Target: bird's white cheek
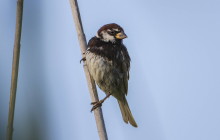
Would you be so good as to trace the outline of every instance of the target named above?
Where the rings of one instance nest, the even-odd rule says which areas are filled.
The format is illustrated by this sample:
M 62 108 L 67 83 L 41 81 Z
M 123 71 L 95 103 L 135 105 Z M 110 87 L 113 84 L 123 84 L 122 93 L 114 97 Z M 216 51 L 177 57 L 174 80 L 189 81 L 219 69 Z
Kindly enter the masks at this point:
M 103 39 L 103 41 L 107 42 L 112 41 L 110 42 L 115 42 L 115 40 L 114 36 L 109 35 L 108 33 L 103 31 L 104 32 L 101 32 Z

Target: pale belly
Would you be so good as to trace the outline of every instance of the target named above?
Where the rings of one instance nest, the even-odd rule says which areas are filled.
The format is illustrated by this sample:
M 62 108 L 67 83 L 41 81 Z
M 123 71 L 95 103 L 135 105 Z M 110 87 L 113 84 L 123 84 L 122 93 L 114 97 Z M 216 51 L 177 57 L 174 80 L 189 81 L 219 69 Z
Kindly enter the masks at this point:
M 123 76 L 124 74 L 120 72 L 120 69 L 116 67 L 117 66 L 113 64 L 112 61 L 109 61 L 100 56 L 96 56 L 92 53 L 88 53 L 86 56 L 87 67 L 88 67 L 90 74 L 95 81 L 96 83 L 99 87 L 101 89 L 107 94 L 111 93 L 114 96 L 118 99 L 119 99 L 123 96 L 120 95 L 125 95 L 125 91 L 123 87 Z

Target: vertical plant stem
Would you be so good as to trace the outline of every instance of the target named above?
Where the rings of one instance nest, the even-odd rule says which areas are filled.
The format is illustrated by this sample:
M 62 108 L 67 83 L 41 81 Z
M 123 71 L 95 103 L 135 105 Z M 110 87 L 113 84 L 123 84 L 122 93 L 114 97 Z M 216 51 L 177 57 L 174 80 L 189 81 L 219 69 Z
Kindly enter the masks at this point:
M 76 28 L 77 33 L 82 55 L 84 58 L 84 53 L 86 52 L 87 46 L 86 40 L 82 25 L 80 14 L 78 6 L 77 0 L 70 0 L 71 7 L 72 9 L 72 13 Z M 103 116 L 102 112 L 101 107 L 94 110 L 94 114 L 98 131 L 99 136 L 100 140 L 106 140 L 108 139 Z M 92 102 L 99 101 L 99 100 L 98 96 L 97 91 L 94 80 L 92 79 L 90 75 L 87 67 L 85 63 L 84 64 L 84 70 L 86 77 L 89 90 Z
M 12 72 L 11 82 L 10 97 L 9 109 L 8 118 L 7 135 L 7 140 L 12 140 L 13 133 L 13 129 L 14 113 L 15 107 L 16 93 L 17 85 L 18 73 L 19 61 L 20 49 L 20 45 L 22 22 L 23 4 L 23 0 L 17 0 L 17 4 L 16 21 L 16 26 L 15 37 L 14 46 L 13 55 Z

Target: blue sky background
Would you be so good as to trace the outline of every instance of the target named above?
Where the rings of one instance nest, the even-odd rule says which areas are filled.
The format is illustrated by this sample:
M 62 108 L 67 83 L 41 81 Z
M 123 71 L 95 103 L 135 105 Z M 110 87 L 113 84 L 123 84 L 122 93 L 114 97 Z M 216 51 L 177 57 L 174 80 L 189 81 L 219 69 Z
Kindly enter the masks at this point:
M 102 25 L 114 22 L 120 24 L 124 29 L 128 37 L 124 42 L 127 47 L 132 59 L 129 86 L 129 92 L 127 97 L 130 107 L 139 126 L 137 129 L 125 124 L 122 119 L 117 102 L 112 96 L 103 104 L 103 111 L 109 140 L 220 140 L 220 134 L 220 54 L 220 0 L 187 0 L 183 1 L 169 0 L 138 0 L 134 1 L 124 0 L 91 0 L 80 0 L 79 5 L 85 32 L 88 41 Z M 34 1 L 24 0 L 23 28 L 22 33 L 19 75 L 14 126 L 14 140 L 94 140 L 99 139 L 93 114 L 89 112 L 91 110 L 90 99 L 82 66 L 79 62 L 81 55 L 71 11 L 69 0 L 40 0 Z M 0 6 L 0 139 L 5 139 L 8 110 L 11 74 L 11 70 L 15 25 L 16 1 L 2 0 Z M 103 93 L 99 90 L 100 99 L 104 97 Z

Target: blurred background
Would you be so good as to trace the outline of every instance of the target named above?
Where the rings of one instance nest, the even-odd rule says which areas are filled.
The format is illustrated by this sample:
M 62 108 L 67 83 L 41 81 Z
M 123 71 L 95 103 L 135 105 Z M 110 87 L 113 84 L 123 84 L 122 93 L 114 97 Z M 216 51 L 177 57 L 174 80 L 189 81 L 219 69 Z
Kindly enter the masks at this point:
M 183 1 L 167 0 L 138 0 L 134 1 L 124 0 L 95 0 L 91 1 L 85 0 L 78 0 L 85 33 L 88 41 L 102 25 L 115 22 L 123 27 L 128 37 L 124 42 L 128 49 L 132 60 L 129 85 L 128 102 L 139 127 L 135 128 L 123 122 L 117 102 L 113 97 L 109 98 L 102 107 L 109 140 L 220 140 L 220 134 L 220 54 L 220 0 L 187 0 Z M 81 58 L 80 50 L 76 34 L 69 1 L 51 0 L 24 0 L 23 22 L 18 83 L 14 123 L 14 140 L 99 140 L 93 113 L 90 113 L 91 102 L 82 65 L 78 62 Z M 16 13 L 16 0 L 2 0 L 0 6 L 0 140 L 5 139 L 6 134 L 10 87 Z M 99 90 L 100 99 L 104 97 L 104 93 Z

